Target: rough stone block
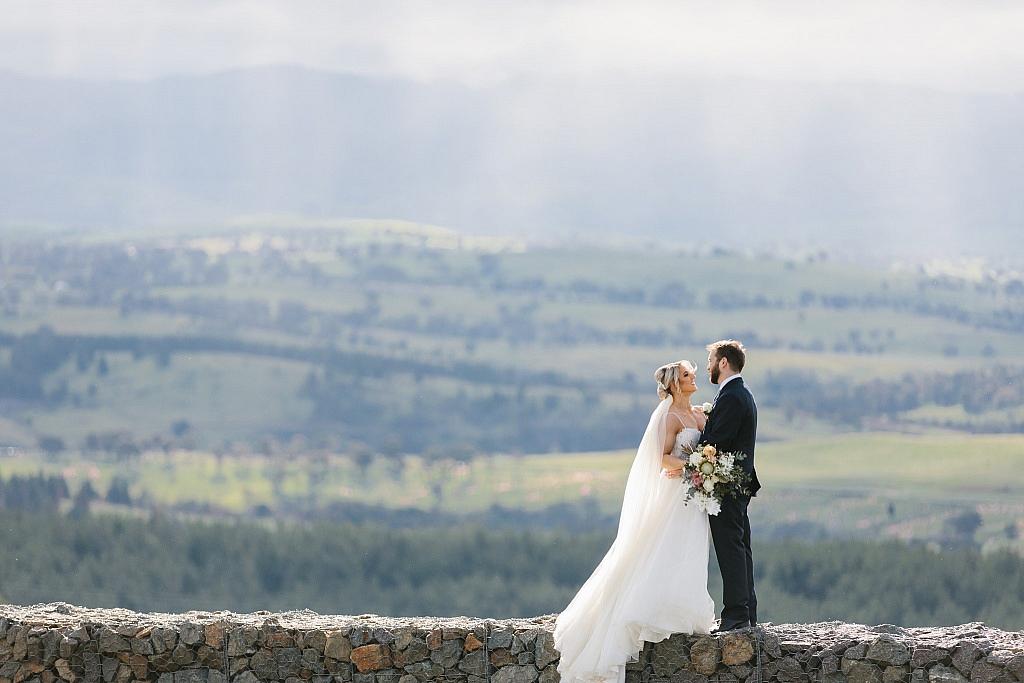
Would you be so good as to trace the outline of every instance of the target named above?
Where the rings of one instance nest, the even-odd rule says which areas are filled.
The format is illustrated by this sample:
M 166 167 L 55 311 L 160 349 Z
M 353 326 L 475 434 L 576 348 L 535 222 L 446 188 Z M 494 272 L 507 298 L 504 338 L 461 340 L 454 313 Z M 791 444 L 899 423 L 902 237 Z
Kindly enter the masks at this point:
M 790 683 L 807 680 L 807 676 L 797 659 L 791 656 L 780 659 L 777 664 L 777 675 L 778 680 L 784 683 Z
M 515 663 L 515 658 L 512 657 L 510 651 L 503 648 L 491 651 L 490 654 L 490 661 L 493 667 L 499 668 L 507 666 Z
M 465 639 L 463 648 L 467 652 L 471 652 L 484 646 L 482 642 L 474 633 L 468 633 Z
M 747 663 L 752 659 L 755 653 L 755 644 L 748 635 L 740 634 L 731 634 L 725 636 L 722 640 L 722 662 L 729 666 L 733 666 Z
M 106 653 L 113 653 L 125 651 L 130 651 L 130 645 L 127 638 L 118 634 L 111 629 L 103 627 L 100 631 L 97 639 L 99 652 Z
M 998 679 L 1005 672 L 1003 668 L 990 663 L 983 659 L 979 659 L 973 666 L 970 672 L 970 680 L 974 683 L 992 683 Z
M 709 637 L 699 637 L 696 642 L 691 645 L 689 654 L 690 660 L 693 670 L 700 674 L 709 675 L 713 674 L 717 668 L 720 654 L 717 639 Z
M 276 661 L 272 651 L 264 649 L 258 649 L 249 660 L 249 667 L 258 678 L 263 681 L 277 680 L 279 678 Z
M 883 683 L 896 683 L 909 682 L 911 678 L 909 668 L 905 666 L 893 665 L 887 667 L 884 669 L 882 679 Z
M 203 626 L 197 623 L 191 622 L 185 622 L 178 625 L 179 641 L 187 645 L 195 645 L 203 641 L 205 637 L 205 630 Z
M 372 629 L 364 628 L 353 628 L 348 635 L 349 640 L 354 648 L 369 644 L 373 641 L 373 633 Z
M 434 649 L 430 655 L 431 660 L 447 669 L 454 667 L 462 656 L 463 652 L 463 648 L 461 642 L 457 640 L 449 640 L 447 641 L 442 641 L 440 648 Z
M 290 676 L 297 676 L 302 667 L 302 655 L 300 650 L 295 647 L 279 647 L 272 650 L 277 665 L 279 678 L 286 678 Z
M 325 642 L 325 656 L 341 661 L 349 661 L 352 650 L 352 645 L 348 637 L 340 632 L 332 632 L 327 635 Z
M 662 677 L 669 677 L 684 668 L 691 668 L 687 643 L 687 638 L 678 636 L 673 636 L 652 647 L 648 646 L 648 651 L 651 667 L 655 676 Z
M 944 649 L 932 647 L 913 647 L 910 664 L 913 668 L 924 668 L 932 664 L 944 661 L 950 654 Z
M 159 654 L 173 649 L 177 643 L 177 632 L 172 629 L 159 627 L 153 629 L 150 635 L 150 639 L 153 645 L 154 653 Z
M 668 683 L 709 683 L 709 678 L 703 674 L 701 674 L 688 670 L 684 669 L 677 672 L 667 679 Z
M 226 622 L 221 621 L 205 624 L 203 628 L 204 635 L 203 639 L 206 644 L 212 648 L 219 649 L 223 648 L 227 630 Z
M 531 665 L 522 666 L 516 665 L 502 667 L 497 672 L 492 675 L 492 683 L 534 683 L 539 677 L 539 673 L 535 667 Z
M 381 669 L 388 668 L 392 665 L 390 651 L 387 646 L 379 644 L 370 644 L 354 648 L 351 653 L 351 661 L 355 665 L 359 672 L 375 671 Z
M 483 650 L 477 650 L 466 654 L 458 664 L 458 669 L 468 674 L 477 675 L 485 675 L 488 671 L 488 661 Z
M 508 629 L 497 629 L 490 633 L 487 640 L 488 648 L 494 650 L 501 648 L 511 648 L 513 637 L 513 631 Z
M 205 669 L 184 669 L 173 673 L 173 683 L 207 683 L 207 675 L 208 671 Z
M 852 662 L 846 673 L 848 683 L 881 683 L 882 679 L 882 673 L 880 668 L 874 664 L 861 660 L 857 660 Z
M 1010 658 L 1005 665 L 1006 669 L 1015 676 L 1018 681 L 1024 681 L 1024 654 L 1016 655 Z
M 542 632 L 537 635 L 534 640 L 534 660 L 538 669 L 543 669 L 552 663 L 557 661 L 560 655 L 555 648 L 553 634 L 548 632 Z
M 870 644 L 866 654 L 867 659 L 880 664 L 900 666 L 909 662 L 911 658 L 910 649 L 904 644 L 891 635 L 886 634 L 880 636 Z
M 961 644 L 954 648 L 952 655 L 952 664 L 962 675 L 969 676 L 973 668 L 975 661 L 982 657 L 983 651 L 979 646 L 972 642 L 968 641 Z
M 287 647 L 294 647 L 296 644 L 294 637 L 288 631 L 275 628 L 270 631 L 264 631 L 263 634 L 262 646 L 273 649 Z
M 966 683 L 966 679 L 963 676 L 957 669 L 940 664 L 932 667 L 928 672 L 928 677 L 929 683 Z

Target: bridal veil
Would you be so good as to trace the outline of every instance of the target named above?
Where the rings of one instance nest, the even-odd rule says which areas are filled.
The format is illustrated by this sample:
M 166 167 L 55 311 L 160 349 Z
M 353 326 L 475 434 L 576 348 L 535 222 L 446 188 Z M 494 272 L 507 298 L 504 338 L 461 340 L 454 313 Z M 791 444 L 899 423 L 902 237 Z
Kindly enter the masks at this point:
M 708 632 L 714 624 L 714 605 L 707 590 L 709 528 L 706 514 L 683 504 L 681 481 L 660 476 L 667 413 L 672 403 L 671 395 L 661 401 L 652 414 L 628 474 L 616 537 L 606 554 L 566 608 L 557 617 L 553 641 L 561 656 L 558 667 L 562 683 L 624 683 L 626 662 L 636 661 L 645 641 L 657 642 L 674 633 Z

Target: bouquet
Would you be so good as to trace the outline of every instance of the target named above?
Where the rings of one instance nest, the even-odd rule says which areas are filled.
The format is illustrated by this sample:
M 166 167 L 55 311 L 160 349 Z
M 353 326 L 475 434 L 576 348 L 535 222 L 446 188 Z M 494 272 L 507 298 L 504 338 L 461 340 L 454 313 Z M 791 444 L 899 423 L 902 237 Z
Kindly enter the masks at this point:
M 683 469 L 682 480 L 684 491 L 684 500 L 686 504 L 692 503 L 710 515 L 717 515 L 721 509 L 721 503 L 726 495 L 747 495 L 750 475 L 736 464 L 748 457 L 742 452 L 731 453 L 719 452 L 715 446 L 710 444 L 699 444 L 691 454 Z

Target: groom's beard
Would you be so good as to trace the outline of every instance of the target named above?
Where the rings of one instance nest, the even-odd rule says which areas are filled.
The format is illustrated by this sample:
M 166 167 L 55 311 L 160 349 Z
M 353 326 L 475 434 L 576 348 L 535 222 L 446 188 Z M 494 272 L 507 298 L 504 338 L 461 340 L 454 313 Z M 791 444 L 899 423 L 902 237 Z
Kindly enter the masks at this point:
M 720 377 L 720 369 L 716 366 L 711 369 L 710 375 L 710 380 L 712 384 L 717 385 Z

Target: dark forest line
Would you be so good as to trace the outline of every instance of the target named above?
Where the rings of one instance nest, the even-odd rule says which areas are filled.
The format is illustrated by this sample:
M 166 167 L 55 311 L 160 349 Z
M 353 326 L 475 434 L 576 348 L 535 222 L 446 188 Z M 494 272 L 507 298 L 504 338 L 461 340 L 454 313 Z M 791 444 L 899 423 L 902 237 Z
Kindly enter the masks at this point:
M 0 511 L 0 599 L 21 604 L 59 600 L 92 606 L 117 606 L 140 610 L 183 611 L 190 609 L 277 610 L 308 608 L 322 613 L 416 615 L 530 616 L 561 610 L 609 547 L 613 532 L 528 531 L 465 525 L 426 529 L 395 529 L 373 524 L 316 523 L 307 525 L 181 522 L 154 514 L 146 519 L 86 515 L 76 516 Z M 866 623 L 893 623 L 907 626 L 981 621 L 1007 629 L 1024 628 L 1024 559 L 1005 551 L 984 555 L 971 548 L 937 550 L 894 542 L 833 541 L 810 543 L 788 541 L 755 543 L 756 581 L 764 620 L 777 623 L 838 619 Z M 716 567 L 710 569 L 712 596 L 720 596 Z

